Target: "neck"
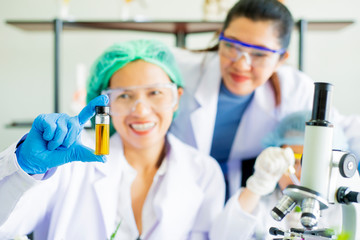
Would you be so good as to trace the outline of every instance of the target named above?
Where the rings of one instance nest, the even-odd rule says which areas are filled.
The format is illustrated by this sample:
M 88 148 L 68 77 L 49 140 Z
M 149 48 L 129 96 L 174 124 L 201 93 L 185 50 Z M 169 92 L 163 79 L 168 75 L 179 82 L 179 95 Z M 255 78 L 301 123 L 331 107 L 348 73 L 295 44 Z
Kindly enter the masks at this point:
M 156 146 L 152 146 L 147 148 L 137 149 L 139 148 L 134 148 L 124 147 L 124 154 L 128 162 L 138 173 L 142 173 L 151 172 L 158 169 L 160 166 L 165 155 L 165 142 L 161 143 Z

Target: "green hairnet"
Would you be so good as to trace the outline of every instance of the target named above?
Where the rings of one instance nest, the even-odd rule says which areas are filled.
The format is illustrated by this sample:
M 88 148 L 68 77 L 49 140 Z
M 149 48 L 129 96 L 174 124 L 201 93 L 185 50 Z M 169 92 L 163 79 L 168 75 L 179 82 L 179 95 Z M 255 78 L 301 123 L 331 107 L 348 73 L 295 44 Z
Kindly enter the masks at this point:
M 157 40 L 143 40 L 135 40 L 117 43 L 106 49 L 104 53 L 97 59 L 91 68 L 89 77 L 87 83 L 87 103 L 101 94 L 101 91 L 108 88 L 110 79 L 115 72 L 123 67 L 130 62 L 141 59 L 147 62 L 152 63 L 162 68 L 172 81 L 174 83 L 179 87 L 183 87 L 183 82 L 178 68 L 176 64 L 175 59 L 169 48 L 163 43 Z M 111 123 L 111 134 L 115 132 L 115 131 Z
M 264 147 L 280 147 L 283 145 L 304 145 L 305 123 L 311 119 L 311 111 L 300 111 L 290 114 L 284 118 L 282 120 L 275 129 L 263 138 L 262 142 Z M 344 133 L 341 128 L 335 126 L 333 136 L 333 148 L 341 150 L 348 150 L 349 147 Z

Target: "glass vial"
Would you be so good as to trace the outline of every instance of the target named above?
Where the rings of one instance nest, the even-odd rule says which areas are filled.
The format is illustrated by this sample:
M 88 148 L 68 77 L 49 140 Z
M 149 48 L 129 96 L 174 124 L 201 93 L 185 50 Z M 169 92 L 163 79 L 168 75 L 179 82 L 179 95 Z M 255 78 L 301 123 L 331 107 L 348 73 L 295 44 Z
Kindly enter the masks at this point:
M 108 155 L 109 153 L 109 144 L 110 132 L 109 134 L 110 126 L 110 117 L 109 113 L 110 111 L 109 107 L 103 106 L 96 106 L 95 109 L 96 113 L 95 118 L 95 125 L 96 139 L 95 154 L 98 155 Z

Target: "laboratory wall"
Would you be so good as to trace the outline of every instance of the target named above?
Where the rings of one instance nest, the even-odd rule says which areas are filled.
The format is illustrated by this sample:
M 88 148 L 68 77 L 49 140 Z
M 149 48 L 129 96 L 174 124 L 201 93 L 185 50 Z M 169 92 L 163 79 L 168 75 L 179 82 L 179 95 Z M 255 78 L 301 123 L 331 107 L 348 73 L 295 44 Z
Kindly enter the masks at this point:
M 52 31 L 25 31 L 5 23 L 9 20 L 52 20 L 61 14 L 61 2 L 68 2 L 68 9 L 67 18 L 77 20 L 120 20 L 124 18 L 124 0 L 14 0 L 10 1 L 0 1 L 0 135 L 0 151 L 16 141 L 25 133 L 29 131 L 29 127 L 10 127 L 11 122 L 31 122 L 39 113 L 51 113 L 54 108 L 54 76 L 54 35 Z M 355 23 L 336 29 L 326 29 L 310 30 L 306 32 L 304 43 L 304 72 L 316 81 L 326 81 L 334 84 L 333 104 L 344 114 L 360 114 L 360 106 L 358 94 L 360 87 L 360 62 L 358 58 L 360 54 L 360 16 L 357 11 L 360 7 L 360 0 L 288 0 L 284 2 L 293 13 L 295 19 L 302 19 L 325 21 L 338 21 L 351 20 Z M 80 109 L 74 102 L 74 97 L 79 96 L 91 64 L 103 50 L 114 42 L 142 38 L 157 38 L 171 46 L 175 46 L 175 37 L 170 34 L 149 33 L 128 31 L 66 31 L 61 35 L 60 58 L 60 82 L 59 87 L 60 111 L 74 116 Z M 128 15 L 140 20 L 203 20 L 203 0 L 133 0 Z M 212 32 L 203 34 L 192 34 L 187 37 L 187 48 L 203 48 L 207 46 L 213 36 Z M 290 51 L 291 55 L 288 64 L 298 67 L 298 32 L 294 30 Z

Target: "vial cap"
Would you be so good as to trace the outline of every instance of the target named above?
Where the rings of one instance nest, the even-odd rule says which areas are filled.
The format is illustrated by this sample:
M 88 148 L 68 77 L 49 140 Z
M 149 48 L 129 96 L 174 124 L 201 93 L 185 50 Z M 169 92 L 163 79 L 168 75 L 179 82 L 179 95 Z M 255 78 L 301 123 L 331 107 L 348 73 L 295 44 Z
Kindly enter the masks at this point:
M 106 106 L 95 106 L 95 110 L 96 114 L 109 114 L 110 112 L 110 107 Z

